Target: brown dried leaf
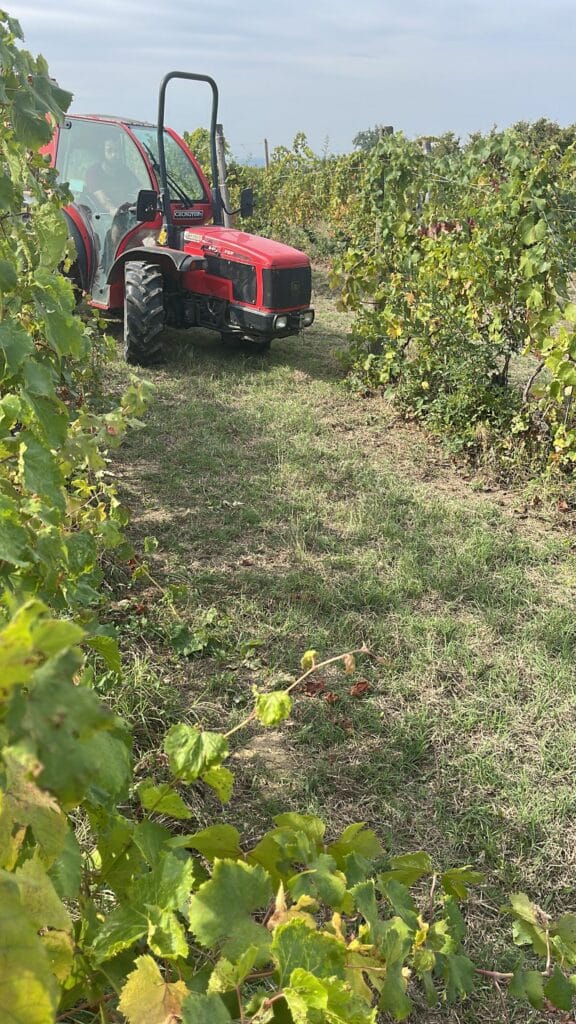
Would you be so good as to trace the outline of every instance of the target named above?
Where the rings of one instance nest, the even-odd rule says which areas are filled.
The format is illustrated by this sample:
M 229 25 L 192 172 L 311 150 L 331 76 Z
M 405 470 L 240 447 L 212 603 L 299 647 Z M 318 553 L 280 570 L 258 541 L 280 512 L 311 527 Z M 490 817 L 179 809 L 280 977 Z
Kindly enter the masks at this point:
M 353 685 L 349 690 L 350 695 L 353 697 L 359 697 L 369 691 L 371 687 L 367 680 L 362 679 Z
M 340 696 L 336 693 L 332 691 L 328 691 L 323 694 L 323 698 L 327 703 L 332 704 L 336 703 L 340 700 Z
M 303 687 L 303 692 L 309 696 L 315 696 L 321 693 L 325 690 L 325 680 L 321 678 L 316 679 L 312 678 L 307 680 Z

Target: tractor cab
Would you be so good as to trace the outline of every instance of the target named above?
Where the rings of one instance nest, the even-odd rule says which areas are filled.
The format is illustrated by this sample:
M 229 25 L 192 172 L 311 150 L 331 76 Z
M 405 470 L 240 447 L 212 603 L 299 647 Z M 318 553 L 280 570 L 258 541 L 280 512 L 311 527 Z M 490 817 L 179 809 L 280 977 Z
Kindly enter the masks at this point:
M 66 211 L 79 259 L 79 274 L 81 286 L 92 294 L 93 304 L 106 309 L 112 305 L 108 278 L 115 259 L 128 249 L 147 244 L 155 246 L 161 226 L 161 219 L 154 203 L 145 224 L 137 219 L 137 202 L 141 191 L 160 193 L 160 168 L 156 125 L 113 118 L 70 116 L 58 129 L 54 141 L 54 161 L 61 181 L 68 183 L 75 203 Z M 164 148 L 172 219 L 184 228 L 204 223 L 213 216 L 209 184 L 196 161 L 169 129 L 164 129 Z M 88 240 L 81 237 L 85 232 L 90 236 Z

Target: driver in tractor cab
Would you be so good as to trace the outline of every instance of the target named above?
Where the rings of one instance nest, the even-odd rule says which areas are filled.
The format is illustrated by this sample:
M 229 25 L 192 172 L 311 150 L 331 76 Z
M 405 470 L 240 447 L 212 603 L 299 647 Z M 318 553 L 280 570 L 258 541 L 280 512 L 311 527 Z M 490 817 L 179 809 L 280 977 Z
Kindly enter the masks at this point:
M 105 140 L 102 161 L 91 166 L 86 173 L 86 186 L 102 211 L 112 216 L 112 222 L 104 240 L 103 260 L 106 266 L 112 261 L 119 242 L 126 233 L 129 204 L 135 202 L 139 187 L 137 178 L 121 159 L 117 140 L 109 138 Z
M 87 189 L 94 197 L 104 212 L 114 215 L 123 206 L 130 202 L 135 202 L 139 186 L 137 179 L 130 169 L 121 161 L 117 141 L 109 138 L 105 140 L 104 147 L 103 160 L 91 166 L 88 170 L 86 176 Z

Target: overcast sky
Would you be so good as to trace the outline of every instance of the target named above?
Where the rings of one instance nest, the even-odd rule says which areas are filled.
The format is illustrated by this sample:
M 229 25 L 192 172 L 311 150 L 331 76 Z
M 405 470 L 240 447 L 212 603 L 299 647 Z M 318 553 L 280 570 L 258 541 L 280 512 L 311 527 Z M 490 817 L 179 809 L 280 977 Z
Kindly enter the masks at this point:
M 305 131 L 314 150 L 350 151 L 355 133 L 377 123 L 391 124 L 411 136 L 453 131 L 458 135 L 545 116 L 562 124 L 576 123 L 576 0 L 281 0 L 72 0 L 3 0 L 3 6 L 21 22 L 27 50 L 43 54 L 59 84 L 74 93 L 73 113 L 108 113 L 155 120 L 159 80 L 170 70 L 192 71 L 214 76 L 220 88 L 220 119 L 235 156 L 263 155 L 263 140 L 288 146 L 297 131 Z M 200 85 L 175 83 L 167 105 L 167 122 L 180 131 L 207 123 L 207 96 Z

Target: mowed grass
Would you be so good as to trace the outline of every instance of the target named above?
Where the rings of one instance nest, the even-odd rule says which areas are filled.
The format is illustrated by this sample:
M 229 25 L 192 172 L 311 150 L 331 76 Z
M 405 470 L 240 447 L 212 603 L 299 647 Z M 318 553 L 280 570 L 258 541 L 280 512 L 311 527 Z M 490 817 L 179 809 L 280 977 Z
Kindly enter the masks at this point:
M 191 794 L 200 827 L 219 816 L 253 838 L 270 827 L 272 815 L 289 808 L 322 816 L 333 833 L 351 821 L 367 821 L 394 853 L 426 848 L 441 868 L 469 862 L 486 870 L 486 886 L 473 897 L 470 914 L 474 944 L 498 968 L 502 934 L 509 926 L 496 912 L 508 891 L 523 889 L 548 909 L 575 909 L 576 793 L 575 562 L 573 536 L 531 516 L 517 499 L 464 479 L 419 430 L 401 423 L 382 399 L 358 399 L 345 391 L 335 351 L 344 346 L 346 320 L 320 295 L 318 323 L 302 338 L 276 343 L 266 358 L 226 348 L 212 335 L 172 336 L 163 368 L 139 372 L 156 384 L 156 398 L 143 430 L 133 434 L 116 459 L 123 500 L 131 512 L 133 540 L 154 534 L 160 544 L 151 564 L 159 584 L 181 586 L 176 601 L 181 616 L 203 640 L 196 656 L 180 656 L 169 644 L 171 613 L 154 587 L 139 593 L 129 618 L 125 678 L 115 692 L 116 703 L 133 718 L 140 752 L 160 744 L 163 732 L 179 718 L 226 731 L 252 707 L 252 686 L 276 688 L 297 676 L 302 653 L 310 647 L 327 657 L 367 644 L 372 656 L 359 657 L 357 674 L 347 677 L 339 667 L 322 673 L 323 691 L 299 696 L 290 721 L 274 731 L 252 729 L 235 737 L 236 796 L 224 811 L 200 791 Z M 129 374 L 119 361 L 112 372 L 111 389 L 117 388 Z M 480 1007 L 446 1019 L 485 1021 Z M 358 680 L 369 684 L 358 697 L 349 692 Z M 528 1020 L 524 1009 L 510 1020 Z

